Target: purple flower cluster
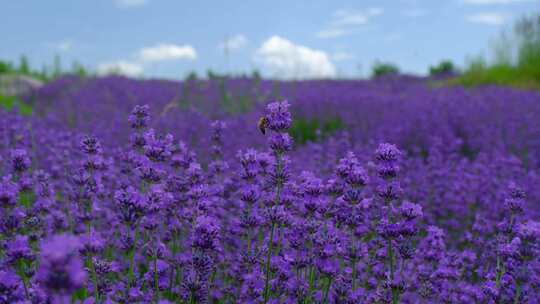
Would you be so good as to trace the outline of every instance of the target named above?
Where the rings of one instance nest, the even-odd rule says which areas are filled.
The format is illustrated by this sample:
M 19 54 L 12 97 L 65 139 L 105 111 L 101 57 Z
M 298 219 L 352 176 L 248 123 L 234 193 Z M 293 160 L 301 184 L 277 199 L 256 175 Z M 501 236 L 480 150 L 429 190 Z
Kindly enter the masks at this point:
M 452 114 L 441 109 L 454 109 L 444 88 L 428 100 L 434 104 L 433 117 L 394 121 L 410 90 L 419 90 L 415 82 L 393 95 L 399 84 L 387 84 L 380 97 L 368 89 L 377 83 L 368 83 L 356 100 L 373 109 L 369 117 L 346 118 L 354 103 L 343 93 L 343 115 L 351 129 L 303 146 L 294 143 L 292 132 L 296 116 L 315 111 L 337 111 L 331 103 L 314 103 L 312 111 L 302 102 L 277 101 L 250 113 L 231 116 L 217 114 L 190 125 L 182 121 L 175 125 L 152 105 L 134 106 L 123 118 L 119 133 L 103 137 L 105 121 L 89 129 L 79 126 L 72 131 L 58 124 L 58 117 L 24 119 L 11 113 L 0 113 L 0 155 L 2 159 L 0 186 L 0 303 L 394 303 L 540 303 L 540 175 L 537 167 L 535 143 L 524 136 L 521 142 L 514 138 L 534 131 L 509 124 L 503 141 L 473 137 L 463 126 L 471 116 L 462 110 Z M 468 110 L 492 111 L 500 118 L 522 112 L 507 111 L 502 101 L 497 102 L 502 112 L 484 109 L 485 104 L 474 101 L 489 93 L 470 93 Z M 370 104 L 371 97 L 382 102 L 388 113 Z M 524 102 L 532 117 L 540 118 L 532 104 Z M 355 88 L 345 83 L 335 83 L 345 93 Z M 315 89 L 305 96 L 316 98 L 320 88 L 309 82 Z M 173 100 L 169 90 L 165 97 L 155 94 L 158 100 Z M 118 91 L 116 82 L 109 82 L 109 93 Z M 297 90 L 308 90 L 301 83 Z M 193 87 L 190 95 L 200 94 Z M 197 136 L 177 137 L 189 133 Z

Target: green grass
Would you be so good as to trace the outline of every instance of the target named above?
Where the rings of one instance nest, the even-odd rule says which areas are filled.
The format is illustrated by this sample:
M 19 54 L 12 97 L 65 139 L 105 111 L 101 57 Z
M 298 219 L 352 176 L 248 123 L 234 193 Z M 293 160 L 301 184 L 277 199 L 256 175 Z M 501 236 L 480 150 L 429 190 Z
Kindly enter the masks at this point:
M 330 117 L 323 120 L 315 118 L 311 119 L 299 118 L 295 118 L 289 132 L 293 138 L 295 143 L 300 144 L 304 144 L 309 141 L 314 142 L 318 140 L 321 136 L 325 137 L 329 135 L 345 128 L 344 124 L 340 117 Z M 318 129 L 321 132 L 319 137 L 317 133 Z
M 460 76 L 451 80 L 450 83 L 469 87 L 485 85 L 492 85 L 509 86 L 528 89 L 540 89 L 540 78 L 536 75 L 538 71 L 530 67 L 520 67 L 503 64 L 493 65 L 493 66 L 478 68 L 472 68 L 468 70 Z
M 19 100 L 15 97 L 11 96 L 1 96 L 0 94 L 0 107 L 8 111 L 12 111 L 16 109 L 17 109 L 19 114 L 26 116 L 28 116 L 32 114 L 33 110 L 31 106 Z

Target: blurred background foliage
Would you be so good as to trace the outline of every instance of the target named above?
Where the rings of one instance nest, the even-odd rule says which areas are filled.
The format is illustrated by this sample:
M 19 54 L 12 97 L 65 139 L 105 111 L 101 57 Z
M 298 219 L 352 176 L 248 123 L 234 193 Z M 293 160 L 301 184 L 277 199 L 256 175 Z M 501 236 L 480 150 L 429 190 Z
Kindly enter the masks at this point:
M 27 116 L 32 114 L 33 110 L 31 106 L 21 101 L 15 97 L 13 96 L 1 96 L 0 94 L 0 107 L 1 107 L 9 111 L 17 111 L 19 114 Z
M 394 75 L 398 75 L 400 73 L 400 69 L 399 68 L 396 64 L 387 62 L 375 62 L 372 67 L 372 78 L 376 78 L 382 76 Z
M 500 37 L 493 42 L 490 48 L 492 53 L 493 59 L 491 62 L 480 56 L 471 60 L 461 76 L 451 81 L 452 83 L 467 86 L 467 87 L 492 84 L 497 85 L 507 85 L 524 88 L 529 88 L 540 89 L 540 15 L 523 16 L 514 26 L 510 33 L 505 31 L 501 33 Z
M 297 118 L 294 120 L 289 133 L 293 138 L 295 143 L 301 144 L 305 144 L 307 142 L 315 142 L 345 128 L 344 123 L 340 117 L 328 117 L 324 119 L 313 118 L 309 119 L 305 118 Z
M 91 74 L 88 69 L 78 62 L 73 62 L 70 69 L 64 69 L 62 65 L 61 58 L 58 54 L 55 56 L 51 65 L 44 66 L 40 69 L 36 69 L 31 66 L 26 56 L 22 55 L 20 58 L 18 63 L 8 62 L 10 61 L 0 60 L 0 75 L 21 75 L 33 77 L 42 81 L 50 81 L 64 75 L 76 75 L 82 77 L 88 76 Z

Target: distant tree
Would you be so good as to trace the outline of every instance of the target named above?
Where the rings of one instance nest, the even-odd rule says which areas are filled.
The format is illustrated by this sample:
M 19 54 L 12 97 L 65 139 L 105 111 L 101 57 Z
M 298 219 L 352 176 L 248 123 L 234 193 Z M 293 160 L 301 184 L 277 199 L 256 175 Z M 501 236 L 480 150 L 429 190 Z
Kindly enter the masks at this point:
M 254 79 L 259 80 L 261 79 L 261 75 L 259 71 L 256 69 L 255 68 L 252 72 L 251 77 Z
M 53 72 L 52 77 L 55 78 L 59 77 L 62 73 L 61 59 L 59 55 L 55 55 L 53 65 Z
M 507 30 L 502 30 L 497 38 L 490 41 L 489 46 L 492 52 L 493 60 L 489 60 L 495 65 L 502 65 L 509 66 L 515 64 L 516 54 L 516 42 L 513 36 L 506 31 Z
M 43 78 L 48 79 L 50 74 L 50 70 L 48 66 L 47 65 L 43 65 L 41 70 L 42 71 L 38 72 Z
M 535 76 L 540 81 L 540 14 L 523 18 L 516 23 L 514 30 L 517 40 L 518 48 L 517 53 L 519 66 Z
M 392 63 L 384 62 L 377 62 L 373 65 L 372 70 L 372 76 L 373 78 L 385 75 L 396 75 L 400 73 L 399 67 L 396 65 Z
M 189 72 L 185 78 L 186 81 L 194 81 L 198 79 L 198 75 L 197 75 L 196 71 L 192 71 L 190 72 Z
M 3 74 L 12 73 L 14 69 L 13 68 L 12 64 L 9 62 L 0 60 L 0 74 Z
M 72 65 L 71 70 L 66 70 L 62 68 L 60 56 L 56 55 L 52 65 L 48 64 L 44 64 L 41 69 L 32 69 L 29 64 L 27 57 L 23 55 L 20 59 L 18 66 L 17 65 L 5 60 L 0 60 L 0 74 L 17 74 L 29 76 L 39 79 L 43 81 L 48 81 L 52 79 L 57 78 L 67 73 L 82 77 L 86 77 L 91 73 L 81 64 L 75 61 Z M 121 71 L 114 71 L 119 74 Z
M 448 60 L 442 60 L 438 65 L 432 66 L 429 68 L 429 72 L 431 76 L 443 74 L 451 74 L 456 72 L 456 70 L 455 66 L 452 61 Z
M 209 80 L 213 80 L 218 78 L 220 76 L 212 70 L 210 69 L 208 69 L 207 72 L 207 77 Z
M 75 60 L 72 65 L 71 73 L 80 77 L 85 77 L 89 74 L 87 70 L 83 65 L 76 61 Z
M 20 57 L 20 62 L 18 70 L 19 73 L 24 74 L 30 74 L 30 69 L 27 57 L 23 55 L 23 56 Z

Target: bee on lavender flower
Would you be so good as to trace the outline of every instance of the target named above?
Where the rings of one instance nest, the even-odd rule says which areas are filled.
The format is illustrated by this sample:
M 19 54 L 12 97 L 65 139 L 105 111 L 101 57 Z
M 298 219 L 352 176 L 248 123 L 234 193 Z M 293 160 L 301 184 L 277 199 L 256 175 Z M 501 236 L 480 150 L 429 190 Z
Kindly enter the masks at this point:
M 268 122 L 267 118 L 264 116 L 260 118 L 258 122 L 258 127 L 261 133 L 264 135 L 266 134 L 266 130 Z

